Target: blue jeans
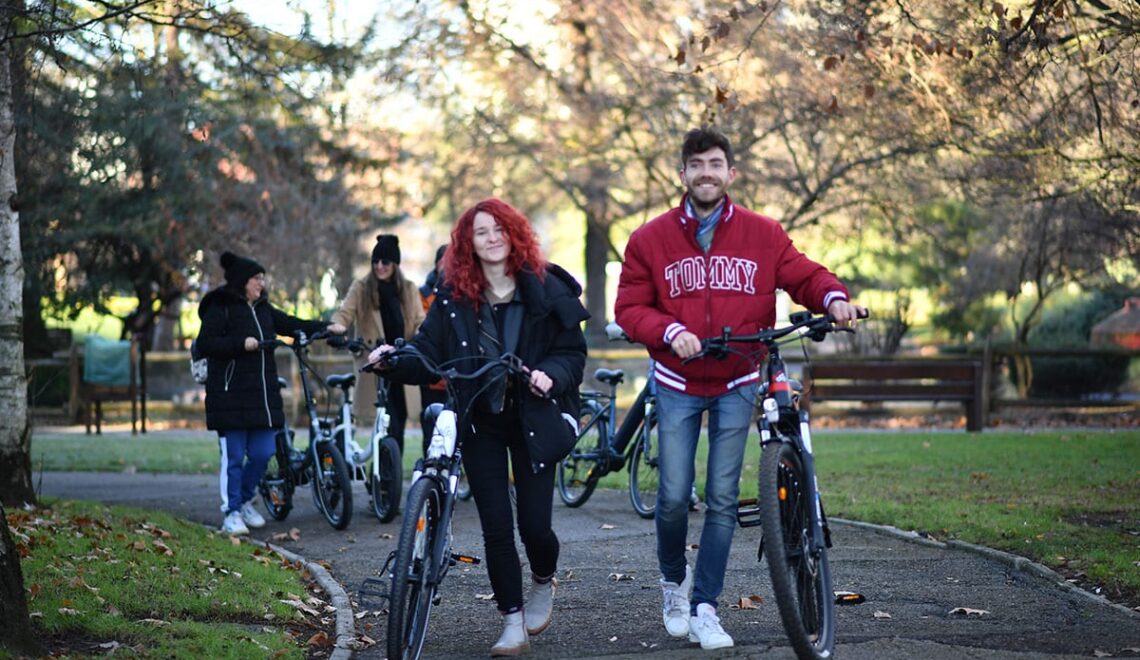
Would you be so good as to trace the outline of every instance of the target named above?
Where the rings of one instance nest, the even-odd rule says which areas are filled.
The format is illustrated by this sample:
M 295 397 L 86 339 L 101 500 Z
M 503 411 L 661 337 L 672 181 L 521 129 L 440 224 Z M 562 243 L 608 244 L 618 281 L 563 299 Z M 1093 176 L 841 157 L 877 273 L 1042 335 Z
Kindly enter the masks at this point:
M 743 458 L 752 417 L 756 386 L 752 383 L 718 396 L 701 397 L 689 395 L 661 386 L 657 392 L 657 410 L 660 433 L 660 478 L 655 519 L 657 534 L 659 568 L 665 580 L 679 584 L 685 577 L 689 498 L 694 479 L 694 467 L 703 414 L 708 413 L 709 444 L 705 496 L 706 510 L 695 570 L 691 609 L 694 615 L 699 604 L 707 603 L 715 607 L 723 586 L 730 548 L 737 523 L 736 515 Z
M 258 429 L 226 430 L 219 432 L 220 462 L 219 488 L 222 501 L 221 510 L 226 514 L 240 510 L 243 504 L 250 501 L 254 498 L 258 484 L 265 473 L 270 459 L 276 449 L 276 430 L 268 428 Z

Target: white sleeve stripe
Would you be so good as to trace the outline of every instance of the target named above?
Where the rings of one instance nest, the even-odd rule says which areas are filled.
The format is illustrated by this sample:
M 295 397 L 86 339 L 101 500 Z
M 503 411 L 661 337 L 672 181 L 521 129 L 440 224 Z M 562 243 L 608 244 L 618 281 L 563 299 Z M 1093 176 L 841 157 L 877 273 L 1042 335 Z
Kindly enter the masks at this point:
M 848 300 L 847 295 L 841 291 L 831 291 L 824 296 L 823 306 L 825 310 L 829 307 L 832 302 L 837 299 Z
M 678 334 L 686 330 L 686 327 L 682 324 L 678 322 L 674 322 L 667 326 L 663 336 L 665 343 L 671 344 Z

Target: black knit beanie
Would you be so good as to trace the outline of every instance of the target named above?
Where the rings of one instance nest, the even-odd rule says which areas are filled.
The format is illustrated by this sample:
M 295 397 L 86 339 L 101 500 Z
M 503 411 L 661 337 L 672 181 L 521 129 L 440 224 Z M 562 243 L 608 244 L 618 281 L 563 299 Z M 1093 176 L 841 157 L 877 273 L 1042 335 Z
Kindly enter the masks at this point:
M 398 236 L 389 234 L 382 234 L 377 236 L 377 242 L 372 251 L 371 260 L 373 264 L 383 260 L 399 264 L 401 259 Z
M 224 270 L 226 282 L 232 287 L 243 288 L 248 280 L 259 273 L 266 272 L 265 268 L 255 261 L 251 259 L 239 256 L 227 251 L 221 255 L 220 263 Z

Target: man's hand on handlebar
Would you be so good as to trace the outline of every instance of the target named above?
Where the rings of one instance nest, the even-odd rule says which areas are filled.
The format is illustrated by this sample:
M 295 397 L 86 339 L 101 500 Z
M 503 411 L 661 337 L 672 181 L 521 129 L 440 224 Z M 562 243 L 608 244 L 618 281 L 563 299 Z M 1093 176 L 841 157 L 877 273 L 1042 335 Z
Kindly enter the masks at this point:
M 701 340 L 694 334 L 686 330 L 679 333 L 670 344 L 671 348 L 676 355 L 682 359 L 685 359 L 694 356 L 702 350 Z
M 843 328 L 850 328 L 854 326 L 857 319 L 867 318 L 869 313 L 867 308 L 853 303 L 846 300 L 835 300 L 828 306 L 828 312 L 833 319 L 836 326 Z

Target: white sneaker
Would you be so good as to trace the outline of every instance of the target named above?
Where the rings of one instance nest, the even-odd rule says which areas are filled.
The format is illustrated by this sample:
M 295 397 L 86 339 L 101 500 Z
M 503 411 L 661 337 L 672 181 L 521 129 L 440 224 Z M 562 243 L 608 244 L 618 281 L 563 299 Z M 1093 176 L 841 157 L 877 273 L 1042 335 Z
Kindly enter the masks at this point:
M 265 526 L 266 521 L 254 507 L 252 501 L 243 504 L 240 510 L 240 517 L 248 528 L 260 528 Z
M 668 634 L 673 637 L 682 638 L 689 634 L 690 622 L 690 603 L 689 599 L 692 587 L 692 574 L 690 566 L 686 566 L 686 575 L 684 580 L 679 584 L 667 581 L 662 577 L 660 581 L 663 592 L 663 621 Z
M 733 639 L 723 630 L 713 606 L 707 603 L 701 603 L 697 608 L 697 614 L 691 617 L 689 623 L 689 642 L 699 642 L 702 649 L 709 650 L 731 647 L 734 645 Z
M 222 531 L 233 536 L 248 535 L 249 530 L 242 518 L 240 511 L 235 511 L 228 514 L 225 518 L 221 528 Z

